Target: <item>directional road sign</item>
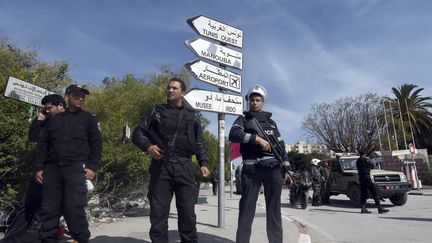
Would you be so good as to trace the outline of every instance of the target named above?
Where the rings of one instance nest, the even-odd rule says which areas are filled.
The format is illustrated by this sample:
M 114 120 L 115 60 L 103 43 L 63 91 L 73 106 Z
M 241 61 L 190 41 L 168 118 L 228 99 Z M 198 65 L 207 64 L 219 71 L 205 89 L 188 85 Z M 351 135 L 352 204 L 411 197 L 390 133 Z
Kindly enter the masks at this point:
M 7 85 L 5 91 L 5 96 L 19 100 L 30 104 L 42 107 L 41 101 L 43 97 L 49 94 L 54 93 L 45 89 L 27 82 L 21 80 L 13 77 L 9 77 Z
M 203 36 L 231 45 L 242 48 L 243 32 L 242 30 L 235 28 L 231 26 L 215 20 L 209 18 L 201 15 L 187 19 L 187 23 L 194 29 L 194 31 Z
M 241 93 L 241 75 L 231 72 L 210 64 L 200 60 L 197 60 L 192 62 L 186 63 L 185 66 L 191 73 L 197 79 L 219 87 L 239 93 Z
M 222 46 L 202 39 L 193 39 L 185 41 L 185 43 L 197 56 L 211 60 L 220 63 L 224 65 L 233 67 L 242 70 L 242 53 Z
M 191 89 L 184 97 L 186 100 L 193 108 L 204 111 L 242 115 L 243 113 L 243 97 L 241 96 L 223 93 L 214 92 L 205 90 L 195 89 Z

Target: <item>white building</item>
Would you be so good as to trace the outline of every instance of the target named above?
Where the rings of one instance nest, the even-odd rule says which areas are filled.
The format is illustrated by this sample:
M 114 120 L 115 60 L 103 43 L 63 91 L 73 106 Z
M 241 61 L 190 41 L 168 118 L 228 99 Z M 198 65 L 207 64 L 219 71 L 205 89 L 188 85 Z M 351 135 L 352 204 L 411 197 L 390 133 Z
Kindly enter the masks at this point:
M 287 144 L 286 143 L 285 148 L 287 152 L 293 151 L 297 151 L 300 153 L 305 154 L 309 154 L 314 152 L 319 153 L 328 153 L 329 151 L 325 145 L 323 144 L 309 144 L 304 141 L 299 141 L 298 143 L 294 144 Z

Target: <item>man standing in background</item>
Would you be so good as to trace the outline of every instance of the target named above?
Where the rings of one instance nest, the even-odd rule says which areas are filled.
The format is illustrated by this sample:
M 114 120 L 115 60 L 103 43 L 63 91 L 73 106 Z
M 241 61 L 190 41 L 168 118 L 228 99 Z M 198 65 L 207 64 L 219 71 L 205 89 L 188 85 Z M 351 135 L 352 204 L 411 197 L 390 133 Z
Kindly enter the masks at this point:
M 71 237 L 80 243 L 89 243 L 90 233 L 84 208 L 87 204 L 87 191 L 86 180 L 92 180 L 100 162 L 102 146 L 102 138 L 95 115 L 83 110 L 85 98 L 89 91 L 77 85 L 70 85 L 65 92 L 65 99 L 68 105 L 66 112 L 59 114 L 52 119 L 50 119 L 42 131 L 38 144 L 38 150 L 35 168 L 39 171 L 43 171 L 43 188 L 40 236 L 43 243 L 58 243 L 56 234 L 59 223 L 59 218 L 63 212 Z

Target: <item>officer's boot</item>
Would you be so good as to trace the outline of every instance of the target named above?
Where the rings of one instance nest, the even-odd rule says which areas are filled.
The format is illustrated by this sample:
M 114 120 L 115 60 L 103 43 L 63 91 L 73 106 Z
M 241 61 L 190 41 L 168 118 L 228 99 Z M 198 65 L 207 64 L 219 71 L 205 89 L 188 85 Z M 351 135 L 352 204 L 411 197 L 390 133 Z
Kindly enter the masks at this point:
M 384 213 L 389 212 L 389 210 L 384 208 L 380 205 L 378 207 L 378 213 L 380 214 Z
M 361 205 L 361 213 L 364 214 L 371 213 L 368 209 L 367 211 L 365 204 Z

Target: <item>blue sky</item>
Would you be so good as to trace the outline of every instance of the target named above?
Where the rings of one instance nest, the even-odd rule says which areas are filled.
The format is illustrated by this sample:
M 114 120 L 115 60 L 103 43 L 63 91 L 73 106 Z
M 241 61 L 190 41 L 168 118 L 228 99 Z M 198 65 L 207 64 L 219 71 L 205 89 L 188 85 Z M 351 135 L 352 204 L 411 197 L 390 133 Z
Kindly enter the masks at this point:
M 332 102 L 339 98 L 373 92 L 384 95 L 391 95 L 391 88 L 406 83 L 412 83 L 424 88 L 423 96 L 431 96 L 432 84 L 432 1 L 408 0 L 324 0 L 320 1 L 268 0 L 231 1 L 227 0 L 212 1 L 202 0 L 92 0 L 51 0 L 47 1 L 19 0 L 10 1 L 0 0 L 0 36 L 5 37 L 22 47 L 36 50 L 43 61 L 65 60 L 69 62 L 72 78 L 78 83 L 98 83 L 105 77 L 121 77 L 130 73 L 140 77 L 158 70 L 157 64 L 168 63 L 176 70 L 197 57 L 184 45 L 184 41 L 199 36 L 186 24 L 186 19 L 198 15 L 204 15 L 242 29 L 244 34 L 242 77 L 243 95 L 252 84 L 262 84 L 268 89 L 270 97 L 264 109 L 272 112 L 287 143 L 294 143 L 307 137 L 301 127 L 302 121 L 313 103 Z M 211 122 L 210 130 L 217 135 L 217 114 L 204 112 Z M 216 91 L 215 87 L 193 79 L 191 87 L 196 87 Z M 226 135 L 235 116 L 226 115 Z

